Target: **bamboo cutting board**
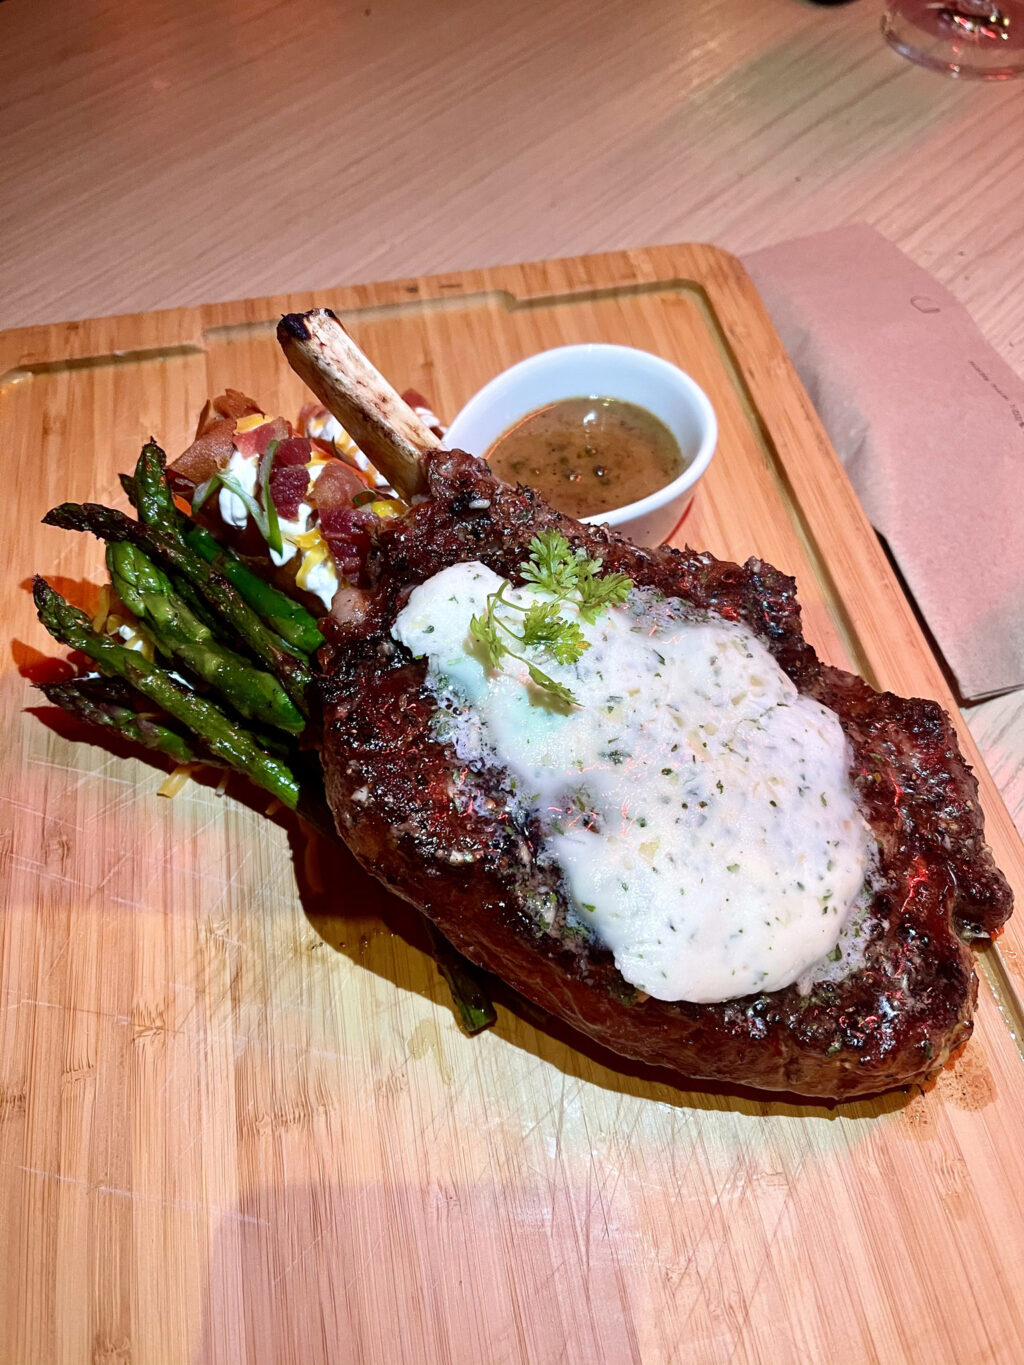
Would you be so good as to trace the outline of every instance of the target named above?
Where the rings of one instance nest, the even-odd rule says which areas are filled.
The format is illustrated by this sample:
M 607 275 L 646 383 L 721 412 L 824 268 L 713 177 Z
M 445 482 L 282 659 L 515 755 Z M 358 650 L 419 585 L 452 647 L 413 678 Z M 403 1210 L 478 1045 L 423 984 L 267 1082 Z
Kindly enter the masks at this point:
M 89 605 L 104 574 L 97 543 L 37 526 L 45 509 L 66 498 L 122 502 L 117 480 L 151 432 L 174 454 L 186 445 L 204 398 L 230 384 L 293 417 L 303 395 L 278 353 L 272 329 L 281 311 L 330 304 L 388 376 L 424 392 L 448 417 L 492 374 L 539 348 L 588 339 L 652 349 L 689 370 L 710 394 L 720 421 L 720 450 L 679 537 L 733 559 L 758 553 L 799 579 L 808 636 L 830 661 L 855 667 L 877 685 L 948 700 L 941 677 L 741 266 L 710 247 L 672 247 L 15 332 L 0 337 L 0 404 L 7 511 L 2 589 L 11 645 L 4 658 L 3 911 L 0 930 L 0 1362 L 380 1364 L 547 1362 L 932 1362 L 1019 1362 L 1024 1345 L 1024 1075 L 1016 931 L 983 960 L 976 1038 L 931 1092 L 830 1107 L 704 1090 L 683 1091 L 502 1009 L 496 1029 L 471 1041 L 461 1034 L 412 918 L 339 852 L 320 849 L 318 874 L 295 827 L 270 819 L 239 781 L 223 799 L 205 782 L 161 801 L 159 769 L 139 757 L 66 739 L 35 706 L 23 672 L 50 651 L 24 586 L 34 568 Z M 986 774 L 981 774 L 992 846 L 1018 888 L 1024 883 L 1020 845 Z

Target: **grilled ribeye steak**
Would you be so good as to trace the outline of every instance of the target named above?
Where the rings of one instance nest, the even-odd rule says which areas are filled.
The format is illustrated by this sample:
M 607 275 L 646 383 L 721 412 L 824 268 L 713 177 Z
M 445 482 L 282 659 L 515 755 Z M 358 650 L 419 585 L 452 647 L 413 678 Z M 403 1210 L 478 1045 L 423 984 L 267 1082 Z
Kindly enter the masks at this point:
M 617 1053 L 691 1077 L 836 1099 L 874 1092 L 928 1077 L 969 1035 L 977 985 L 967 942 L 988 937 L 1011 913 L 1011 895 L 985 844 L 976 783 L 959 750 L 949 718 L 935 703 L 876 692 L 859 678 L 822 663 L 802 635 L 794 581 L 757 559 L 740 566 L 689 550 L 644 550 L 602 528 L 582 525 L 556 513 L 533 491 L 501 485 L 484 463 L 465 454 L 432 451 L 423 459 L 428 499 L 378 532 L 369 561 L 371 588 L 349 617 L 337 612 L 322 654 L 323 760 L 328 796 L 340 833 L 364 867 L 427 914 L 459 950 L 537 1004 Z M 514 582 L 539 530 L 560 530 L 573 545 L 644 586 L 746 627 L 762 641 L 798 689 L 836 713 L 853 749 L 852 781 L 861 813 L 878 843 L 878 866 L 859 964 L 844 977 L 709 1005 L 644 997 L 618 973 L 610 952 L 572 930 L 557 867 L 539 856 L 540 832 L 511 802 L 501 772 L 463 763 L 434 725 L 438 702 L 425 685 L 426 667 L 392 639 L 391 628 L 412 587 L 456 563 L 478 560 Z M 539 895 L 558 905 L 549 928 L 536 912 Z

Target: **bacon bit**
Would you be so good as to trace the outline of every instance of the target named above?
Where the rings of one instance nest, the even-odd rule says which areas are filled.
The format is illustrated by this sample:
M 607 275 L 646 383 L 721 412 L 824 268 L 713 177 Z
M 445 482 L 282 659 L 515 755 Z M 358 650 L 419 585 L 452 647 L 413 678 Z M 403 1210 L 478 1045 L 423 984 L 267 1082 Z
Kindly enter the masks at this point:
M 306 465 L 312 457 L 311 441 L 303 436 L 290 436 L 282 440 L 275 451 L 274 460 L 275 465 L 289 466 Z
M 276 457 L 271 471 L 269 481 L 270 494 L 278 516 L 291 521 L 298 517 L 299 507 L 306 495 L 309 485 L 309 475 L 304 463 L 298 464 L 278 465 Z
M 284 418 L 274 418 L 250 430 L 233 432 L 234 444 L 240 454 L 247 458 L 253 455 L 262 456 L 272 441 L 282 442 L 291 436 L 291 426 Z
M 178 459 L 168 468 L 168 476 L 173 490 L 190 501 L 198 486 L 228 465 L 234 446 L 235 419 L 221 418 L 207 425 L 206 429 Z
M 237 421 L 248 416 L 261 414 L 262 410 L 258 404 L 240 391 L 229 388 L 223 394 L 212 400 L 212 406 L 217 415 Z
M 167 798 L 174 798 L 188 782 L 191 776 L 192 770 L 191 763 L 177 766 L 158 788 L 158 794 Z
M 330 460 L 319 476 L 310 495 L 318 510 L 321 531 L 330 548 L 339 575 L 356 582 L 362 575 L 369 546 L 369 529 L 378 519 L 373 513 L 353 506 L 353 498 L 367 489 L 367 484 L 355 471 L 341 461 Z
M 314 487 L 313 497 L 323 519 L 324 514 L 340 507 L 351 508 L 352 500 L 357 494 L 366 490 L 367 482 L 354 470 L 348 465 L 339 460 L 333 459 L 327 462 Z
M 207 401 L 201 412 L 196 431 L 196 440 L 207 433 L 208 429 L 221 420 L 229 420 L 233 423 L 248 416 L 262 414 L 259 406 L 251 399 L 237 390 L 229 389 L 216 398 Z
M 320 528 L 332 554 L 338 573 L 356 584 L 364 575 L 364 569 L 370 545 L 370 528 L 380 520 L 368 510 L 354 508 L 350 505 L 334 507 L 320 512 Z

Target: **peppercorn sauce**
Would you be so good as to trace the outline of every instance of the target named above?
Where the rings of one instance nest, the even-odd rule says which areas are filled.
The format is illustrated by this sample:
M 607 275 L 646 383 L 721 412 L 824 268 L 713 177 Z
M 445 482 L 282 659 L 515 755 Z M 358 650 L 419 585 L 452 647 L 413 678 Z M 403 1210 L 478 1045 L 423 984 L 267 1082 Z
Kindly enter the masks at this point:
M 677 439 L 661 420 L 639 405 L 606 397 L 582 397 L 560 400 L 524 416 L 492 445 L 485 456 L 496 474 L 507 482 L 531 485 L 558 510 L 577 518 L 594 515 L 633 503 L 666 486 L 683 473 L 686 465 Z

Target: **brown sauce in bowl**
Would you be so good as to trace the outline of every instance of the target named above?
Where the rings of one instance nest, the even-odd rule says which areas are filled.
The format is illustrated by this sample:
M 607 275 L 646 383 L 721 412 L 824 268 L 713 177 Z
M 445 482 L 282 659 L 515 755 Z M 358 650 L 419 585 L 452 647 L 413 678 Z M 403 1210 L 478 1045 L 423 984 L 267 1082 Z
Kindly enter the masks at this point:
M 558 401 L 525 416 L 493 443 L 486 456 L 494 472 L 506 482 L 531 485 L 557 509 L 576 518 L 598 514 L 632 503 L 668 485 L 682 473 L 686 465 L 677 440 L 662 421 L 646 410 L 623 400 L 600 397 L 582 397 Z

